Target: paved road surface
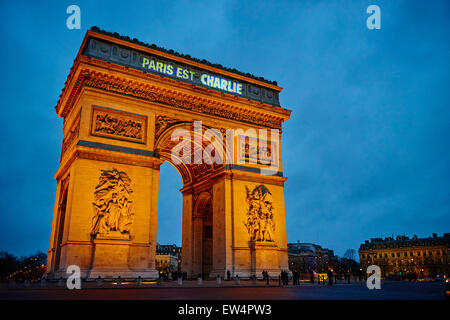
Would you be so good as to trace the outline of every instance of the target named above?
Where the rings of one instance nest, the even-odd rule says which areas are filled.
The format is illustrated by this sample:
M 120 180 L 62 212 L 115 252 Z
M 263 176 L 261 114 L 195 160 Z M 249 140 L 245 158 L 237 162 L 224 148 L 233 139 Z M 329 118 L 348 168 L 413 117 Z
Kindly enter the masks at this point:
M 130 300 L 195 300 L 200 299 L 213 300 L 440 300 L 444 299 L 444 290 L 445 284 L 433 282 L 428 283 L 420 282 L 391 282 L 383 281 L 381 290 L 368 290 L 365 283 L 341 284 L 332 286 L 304 283 L 299 286 L 276 287 L 278 286 L 265 287 L 261 284 L 256 286 L 242 282 L 240 286 L 232 285 L 227 285 L 220 287 L 215 286 L 214 283 L 204 283 L 204 287 L 198 287 L 195 282 L 185 282 L 182 287 L 178 287 L 172 283 L 166 283 L 161 286 L 152 285 L 140 287 L 123 285 L 120 287 L 104 284 L 105 288 L 98 288 L 94 285 L 86 285 L 80 290 L 69 290 L 65 288 L 58 288 L 49 284 L 46 288 L 34 287 L 25 288 L 21 287 L 0 289 L 0 300 L 24 300 L 33 299 L 54 300 L 81 299 L 86 300 L 99 299 L 114 300 L 119 299 Z

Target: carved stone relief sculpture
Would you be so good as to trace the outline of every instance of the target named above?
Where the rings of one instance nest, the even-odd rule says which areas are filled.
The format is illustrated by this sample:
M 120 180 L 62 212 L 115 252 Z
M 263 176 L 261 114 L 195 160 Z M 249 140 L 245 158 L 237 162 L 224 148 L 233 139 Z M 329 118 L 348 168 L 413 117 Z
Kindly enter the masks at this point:
M 137 115 L 133 115 L 113 110 L 109 110 L 98 107 L 93 107 L 93 120 L 91 133 L 92 135 L 118 139 L 141 143 L 145 143 L 146 121 L 146 117 Z
M 272 195 L 265 185 L 259 185 L 250 192 L 246 186 L 247 196 L 246 200 L 248 205 L 247 215 L 247 219 L 244 223 L 248 231 L 251 241 L 273 242 L 274 241 L 272 233 L 275 231 L 274 214 L 273 200 Z
M 94 194 L 95 202 L 93 202 L 94 215 L 92 223 L 91 235 L 96 238 L 114 238 L 129 239 L 129 235 L 133 220 L 133 201 L 131 197 L 132 191 L 131 186 L 131 180 L 126 173 L 115 169 L 111 170 L 103 170 L 99 179 L 99 183 L 95 188 Z
M 157 116 L 155 123 L 155 140 L 157 140 L 164 131 L 168 128 L 173 125 L 182 122 L 179 120 L 164 116 Z

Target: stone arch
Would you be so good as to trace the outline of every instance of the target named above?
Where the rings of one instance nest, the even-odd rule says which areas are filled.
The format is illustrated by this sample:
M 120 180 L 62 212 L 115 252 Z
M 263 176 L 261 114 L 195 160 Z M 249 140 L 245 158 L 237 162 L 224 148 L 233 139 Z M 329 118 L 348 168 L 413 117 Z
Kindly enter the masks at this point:
M 208 128 L 202 125 L 202 134 L 200 134 L 194 130 L 192 122 L 180 122 L 169 127 L 160 134 L 155 143 L 155 150 L 161 160 L 171 163 L 181 175 L 184 187 L 195 184 L 201 180 L 207 179 L 209 175 L 223 168 L 224 164 L 209 164 L 204 162 L 205 149 L 210 143 L 214 144 L 218 148 L 222 147 L 222 160 L 225 154 L 225 150 L 222 143 L 221 146 L 216 140 L 213 142 L 203 141 L 202 137 L 204 133 Z M 191 146 L 190 164 L 186 164 L 178 157 L 172 154 L 172 150 L 180 141 L 171 141 L 172 134 L 178 129 L 183 129 L 189 133 Z M 176 164 L 172 159 L 173 156 L 177 158 L 182 163 Z M 200 164 L 195 164 L 195 156 L 202 160 Z M 210 162 L 213 162 L 209 156 Z M 197 155 L 193 154 L 197 151 Z
M 208 278 L 212 270 L 213 264 L 213 204 L 212 206 L 213 201 L 212 194 L 208 191 L 203 191 L 195 198 L 193 213 L 193 241 L 194 245 L 193 252 L 193 270 L 204 278 Z
M 55 175 L 57 187 L 48 262 L 49 276 L 58 278 L 65 275 L 67 266 L 74 264 L 80 266 L 82 276 L 87 278 L 112 277 L 157 278 L 155 263 L 160 165 L 165 161 L 173 165 L 182 177 L 183 185 L 182 265 L 181 270 L 191 276 L 205 273 L 199 247 L 194 245 L 195 236 L 202 242 L 206 216 L 212 219 L 213 266 L 209 276 L 226 275 L 227 271 L 242 278 L 260 274 L 263 269 L 274 275 L 288 267 L 284 209 L 284 181 L 281 162 L 281 136 L 275 143 L 274 151 L 275 169 L 266 164 L 267 157 L 260 157 L 261 142 L 269 138 L 255 139 L 233 137 L 235 155 L 228 157 L 225 144 L 221 145 L 226 163 L 203 162 L 203 157 L 210 144 L 217 145 L 224 140 L 225 128 L 234 128 L 238 130 L 281 129 L 281 124 L 289 118 L 291 111 L 280 107 L 278 97 L 281 87 L 231 70 L 226 71 L 199 61 L 193 61 L 137 43 L 128 43 L 129 39 L 116 40 L 114 35 L 106 35 L 90 30 L 86 35 L 56 106 L 57 115 L 64 118 L 62 151 L 59 168 Z M 251 241 L 245 223 L 249 210 L 246 205 L 247 187 L 251 190 L 262 183 L 273 193 L 276 224 L 275 241 Z M 192 149 L 187 156 L 193 160 L 200 154 L 201 163 L 173 161 L 171 151 L 177 142 L 170 139 L 175 129 L 186 129 Z M 152 71 L 144 65 L 160 59 L 176 66 L 178 70 L 190 71 L 191 79 Z M 221 77 L 242 87 L 242 92 L 232 92 L 202 84 L 198 78 L 205 75 Z M 117 223 L 103 233 L 98 233 L 90 225 L 91 220 L 106 217 L 131 224 L 131 228 L 117 228 Z M 96 192 L 128 193 L 131 198 L 100 197 L 106 201 L 94 203 Z M 219 126 L 222 138 L 213 142 L 203 138 L 206 131 Z M 61 211 L 61 197 L 67 199 L 67 212 Z M 194 118 L 205 123 L 197 134 Z M 63 180 L 70 174 L 70 188 L 66 191 Z M 68 213 L 64 228 L 58 223 Z M 110 175 L 101 175 L 114 169 Z
M 209 128 L 202 126 L 201 134 L 195 131 L 193 122 L 178 122 L 166 128 L 158 137 L 155 143 L 155 150 L 162 161 L 166 161 L 172 165 L 179 173 L 183 182 L 183 187 L 182 192 L 185 197 L 192 195 L 193 199 L 191 203 L 187 204 L 183 201 L 183 220 L 186 221 L 183 226 L 183 239 L 188 239 L 183 241 L 183 254 L 184 260 L 189 260 L 188 273 L 193 276 L 201 275 L 207 279 L 213 267 L 213 228 L 212 217 L 213 199 L 211 186 L 208 182 L 209 177 L 218 172 L 224 168 L 223 164 L 208 164 L 203 161 L 203 153 L 206 147 L 211 143 L 215 143 L 220 147 L 224 147 L 216 141 L 211 142 L 203 141 L 201 135 Z M 172 134 L 178 129 L 183 129 L 190 134 L 191 152 L 191 164 L 186 164 L 183 162 L 175 164 L 172 158 L 171 150 L 180 141 L 171 141 Z M 201 164 L 194 164 L 194 152 L 199 152 L 202 160 Z M 185 241 L 189 241 L 192 244 L 190 250 Z

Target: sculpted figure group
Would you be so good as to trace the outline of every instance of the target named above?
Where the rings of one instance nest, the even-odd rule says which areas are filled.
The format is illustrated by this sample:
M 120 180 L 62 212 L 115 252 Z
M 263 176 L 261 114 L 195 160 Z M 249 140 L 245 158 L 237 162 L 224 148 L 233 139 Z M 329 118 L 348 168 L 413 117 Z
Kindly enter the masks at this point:
M 274 212 L 272 195 L 265 185 L 259 185 L 250 192 L 246 186 L 248 208 L 247 215 L 247 219 L 244 223 L 248 231 L 251 241 L 260 241 L 273 242 L 272 232 L 275 232 L 275 225 L 273 217 Z
M 132 191 L 130 187 L 131 180 L 125 172 L 120 172 L 116 169 L 112 170 L 103 170 L 99 179 L 99 183 L 96 187 L 94 192 L 95 200 L 93 204 L 94 214 L 92 225 L 91 235 L 95 236 L 99 234 L 108 235 L 112 230 L 122 234 L 129 233 L 133 220 L 132 204 L 131 195 Z
M 98 113 L 96 117 L 95 128 L 95 133 L 101 133 L 113 135 L 126 137 L 130 137 L 136 139 L 142 139 L 142 127 L 141 123 L 132 120 L 119 117 L 115 117 L 111 116 L 106 113 L 102 114 Z

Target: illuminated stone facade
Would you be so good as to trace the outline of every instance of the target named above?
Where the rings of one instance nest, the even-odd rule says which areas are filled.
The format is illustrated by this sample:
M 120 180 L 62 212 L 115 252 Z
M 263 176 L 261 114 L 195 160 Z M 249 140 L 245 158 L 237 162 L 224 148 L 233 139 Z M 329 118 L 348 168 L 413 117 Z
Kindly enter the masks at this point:
M 279 106 L 278 95 L 281 89 L 274 83 L 146 45 L 123 37 L 94 29 L 87 32 L 56 107 L 57 116 L 64 118 L 62 150 L 59 169 L 56 173 L 57 186 L 52 229 L 48 254 L 48 277 L 66 277 L 66 268 L 71 265 L 80 266 L 83 277 L 131 277 L 156 278 L 156 235 L 160 165 L 165 161 L 171 163 L 179 172 L 183 182 L 182 256 L 181 271 L 191 276 L 201 274 L 225 276 L 228 269 L 234 275 L 249 277 L 267 269 L 273 276 L 288 267 L 284 195 L 284 182 L 281 153 L 281 124 L 290 117 L 290 111 Z M 173 135 L 181 130 L 189 135 L 185 142 L 193 148 L 174 155 L 174 151 L 181 142 L 173 139 Z M 222 162 L 216 160 L 219 141 L 228 142 Z M 219 80 L 218 86 L 207 82 L 206 73 Z M 266 129 L 277 134 L 261 135 Z M 229 130 L 240 133 L 230 137 Z M 199 120 L 202 124 L 199 130 L 195 125 Z M 189 162 L 200 157 L 201 162 Z
M 414 236 L 411 238 L 403 236 L 397 236 L 395 241 L 393 237 L 388 237 L 384 239 L 378 238 L 373 238 L 360 246 L 359 253 L 361 266 L 365 269 L 370 265 L 378 265 L 381 269 L 383 277 L 393 274 L 408 277 L 433 277 L 437 274 L 444 274 L 448 276 L 450 273 L 450 233 L 446 233 L 442 237 L 438 237 L 435 233 L 432 237 L 426 238 L 418 238 Z
M 167 277 L 170 275 L 181 272 L 181 251 L 183 250 L 175 245 L 161 245 L 157 244 L 156 249 L 156 256 L 155 267 L 163 277 Z

